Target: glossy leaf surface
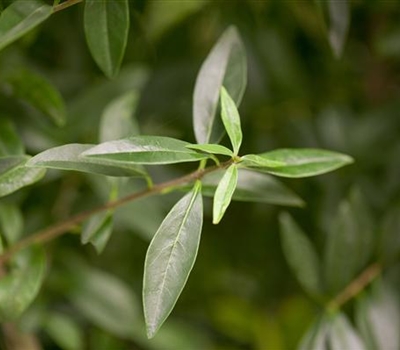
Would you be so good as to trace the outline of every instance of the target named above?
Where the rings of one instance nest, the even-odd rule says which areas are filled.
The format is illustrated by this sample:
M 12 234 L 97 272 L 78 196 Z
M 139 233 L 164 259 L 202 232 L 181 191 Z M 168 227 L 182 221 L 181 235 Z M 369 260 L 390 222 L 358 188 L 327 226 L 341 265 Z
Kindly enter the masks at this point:
M 200 241 L 203 217 L 203 206 L 199 182 L 192 191 L 179 200 L 165 218 L 150 244 L 146 255 L 143 288 L 143 303 L 148 337 L 152 338 L 171 312 L 186 283 L 195 261 Z
M 216 144 L 192 144 L 185 147 L 189 148 L 189 149 L 210 154 L 216 154 L 228 156 L 230 157 L 233 156 L 233 152 L 227 148 L 223 146 Z
M 174 163 L 198 161 L 202 159 L 206 159 L 208 156 L 192 151 L 186 147 L 191 144 L 180 140 L 167 137 L 155 136 L 137 136 L 120 140 L 105 142 L 86 151 L 83 154 L 86 158 L 119 161 L 135 164 L 170 164 Z
M 129 21 L 129 5 L 128 0 L 110 1 L 86 0 L 84 12 L 84 26 L 86 38 L 90 51 L 97 64 L 107 77 L 114 77 L 118 72 L 123 58 L 127 42 L 130 22 Z
M 270 168 L 281 167 L 285 165 L 285 163 L 280 161 L 271 160 L 265 157 L 253 154 L 249 154 L 241 157 L 240 165 L 245 167 L 252 168 Z

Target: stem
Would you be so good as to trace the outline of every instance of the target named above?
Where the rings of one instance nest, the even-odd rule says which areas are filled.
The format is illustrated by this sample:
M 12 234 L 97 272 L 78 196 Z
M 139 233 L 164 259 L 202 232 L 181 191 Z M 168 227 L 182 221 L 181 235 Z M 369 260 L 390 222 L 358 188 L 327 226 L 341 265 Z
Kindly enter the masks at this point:
M 67 8 L 83 1 L 84 0 L 69 0 L 62 2 L 63 3 L 57 5 L 53 7 L 53 13 L 63 10 Z
M 3 253 L 0 257 L 0 266 L 14 255 L 23 249 L 31 246 L 35 244 L 44 243 L 52 240 L 66 233 L 76 225 L 86 220 L 94 214 L 119 207 L 129 202 L 153 195 L 164 193 L 167 189 L 200 179 L 207 174 L 230 165 L 231 161 L 227 161 L 219 166 L 214 166 L 204 169 L 199 169 L 185 176 L 162 183 L 154 185 L 150 188 L 130 194 L 122 198 L 110 202 L 90 210 L 79 213 L 64 221 L 39 231 L 18 242 Z
M 342 291 L 330 301 L 328 302 L 327 307 L 328 310 L 335 310 L 339 309 L 339 308 L 358 294 L 370 284 L 382 271 L 382 267 L 379 263 L 374 263 L 369 266 L 357 277 Z

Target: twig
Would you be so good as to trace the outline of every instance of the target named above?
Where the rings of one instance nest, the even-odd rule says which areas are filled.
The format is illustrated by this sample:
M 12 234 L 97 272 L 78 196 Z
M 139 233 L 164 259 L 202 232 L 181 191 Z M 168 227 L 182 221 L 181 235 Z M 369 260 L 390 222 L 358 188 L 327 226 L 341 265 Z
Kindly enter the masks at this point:
M 63 10 L 67 8 L 83 1 L 84 0 L 67 0 L 58 5 L 54 6 L 53 11 L 53 13 L 56 12 Z

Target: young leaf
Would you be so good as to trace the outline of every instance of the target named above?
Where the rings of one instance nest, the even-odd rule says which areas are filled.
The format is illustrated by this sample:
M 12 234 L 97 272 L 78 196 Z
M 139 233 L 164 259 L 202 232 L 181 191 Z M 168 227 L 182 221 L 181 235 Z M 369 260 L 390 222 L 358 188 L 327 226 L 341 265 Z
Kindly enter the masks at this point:
M 45 173 L 45 169 L 33 169 L 25 166 L 26 162 L 31 157 L 27 156 L 10 156 L 6 157 L 0 157 L 0 197 L 10 194 L 18 190 L 23 187 L 30 185 L 38 181 L 43 177 Z
M 0 156 L 17 155 L 24 154 L 24 147 L 22 143 L 15 130 L 13 123 L 8 119 L 0 115 Z
M 97 64 L 107 77 L 112 78 L 118 73 L 124 54 L 127 42 L 130 22 L 129 21 L 129 4 L 128 0 L 111 1 L 91 0 L 86 0 L 84 11 L 84 26 L 87 43 L 93 57 Z
M 352 326 L 347 318 L 344 314 L 340 313 L 335 316 L 330 325 L 329 336 L 328 342 L 330 350 L 342 350 L 346 349 L 357 350 L 366 350 L 362 340 L 359 335 Z
M 6 46 L 18 39 L 47 19 L 52 14 L 52 7 L 39 1 L 33 0 L 29 1 L 17 0 L 7 7 L 0 15 L 0 51 Z
M 280 216 L 281 234 L 283 252 L 288 263 L 296 277 L 305 290 L 312 295 L 319 295 L 322 288 L 320 262 L 314 247 L 308 238 L 288 213 L 284 213 Z
M 350 22 L 350 13 L 348 0 L 343 0 L 339 1 L 335 0 L 328 0 L 328 7 L 330 22 L 329 35 L 329 39 L 330 45 L 334 54 L 336 58 L 340 58 L 342 54 L 348 31 Z
M 226 171 L 219 183 L 216 189 L 214 197 L 213 206 L 213 224 L 218 224 L 222 218 L 231 201 L 234 192 L 237 184 L 238 174 L 238 170 L 236 165 L 232 164 Z
M 203 64 L 197 77 L 193 98 L 193 117 L 194 129 L 197 142 L 201 144 L 212 143 L 217 143 L 221 135 L 220 131 L 216 129 L 216 116 L 220 91 L 221 87 L 224 85 L 236 104 L 239 105 L 243 95 L 247 81 L 247 66 L 245 49 L 238 33 L 235 27 L 229 27 L 223 34 L 215 45 Z
M 143 302 L 148 338 L 153 337 L 171 312 L 186 283 L 195 261 L 199 245 L 203 218 L 203 207 L 200 189 L 201 185 L 198 181 L 192 191 L 184 196 L 171 210 L 165 218 L 150 244 L 146 255 L 143 288 Z
M 111 159 L 102 159 L 82 157 L 81 154 L 86 151 L 91 149 L 95 145 L 79 144 L 68 144 L 65 145 L 49 149 L 33 157 L 28 161 L 27 166 L 32 167 L 40 167 L 65 170 L 72 170 L 91 173 L 100 174 L 111 176 L 136 176 L 141 177 L 147 175 L 144 169 L 128 161 L 114 161 Z
M 225 129 L 227 132 L 233 147 L 234 155 L 238 154 L 242 141 L 243 136 L 242 133 L 239 114 L 234 101 L 232 99 L 229 94 L 223 86 L 221 89 L 221 116 Z
M 82 154 L 85 158 L 94 159 L 109 160 L 121 162 L 128 162 L 132 164 L 169 164 L 176 163 L 197 161 L 208 158 L 208 156 L 192 151 L 186 147 L 191 144 L 180 140 L 167 137 L 155 136 L 136 136 L 120 140 L 106 142 L 87 150 Z
M 20 208 L 16 205 L 12 204 L 0 203 L 0 232 L 5 239 L 9 246 L 14 244 L 20 237 L 23 232 L 23 216 Z
M 85 223 L 81 236 L 81 240 L 82 244 L 87 244 L 85 243 L 91 242 L 94 246 L 99 255 L 104 249 L 112 233 L 113 225 L 113 212 L 105 212 L 94 215 Z
M 269 168 L 254 167 L 255 170 L 263 171 L 277 176 L 295 178 L 305 177 L 323 174 L 339 168 L 345 165 L 352 163 L 353 159 L 349 156 L 340 153 L 318 149 L 279 149 L 258 155 L 266 160 L 284 163 L 286 165 Z
M 281 167 L 285 165 L 285 163 L 280 161 L 271 160 L 267 158 L 257 155 L 253 154 L 249 154 L 241 157 L 240 165 L 245 167 L 252 168 L 270 168 Z
M 65 124 L 66 118 L 66 109 L 61 95 L 57 89 L 41 76 L 34 72 L 26 69 L 18 69 L 17 71 L 8 76 L 7 81 L 11 85 L 14 95 L 37 109 L 50 118 L 56 125 L 61 126 Z
M 38 293 L 44 278 L 46 267 L 46 263 L 44 251 L 41 247 L 35 247 L 26 249 L 16 255 L 14 259 L 15 263 L 15 267 L 5 276 L 0 279 L 0 319 L 3 321 L 9 321 L 14 320 L 19 317 L 32 302 Z
M 231 157 L 233 156 L 233 152 L 227 148 L 223 146 L 216 144 L 192 144 L 185 147 L 196 151 L 203 152 L 209 154 L 216 154 L 223 155 Z

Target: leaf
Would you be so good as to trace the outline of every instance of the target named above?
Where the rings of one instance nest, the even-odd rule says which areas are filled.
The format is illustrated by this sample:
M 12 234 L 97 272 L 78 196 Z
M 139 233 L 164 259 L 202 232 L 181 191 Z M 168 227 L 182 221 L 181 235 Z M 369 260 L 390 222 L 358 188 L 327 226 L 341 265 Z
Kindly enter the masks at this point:
M 193 190 L 178 201 L 165 218 L 150 244 L 146 255 L 143 288 L 143 299 L 145 319 L 148 338 L 153 337 L 171 312 L 185 285 L 195 262 L 199 245 L 203 218 L 203 207 L 200 189 L 201 185 L 198 181 Z
M 128 92 L 112 101 L 105 109 L 101 118 L 100 127 L 100 142 L 115 140 L 139 134 L 139 128 L 136 122 L 133 118 L 133 114 L 136 109 L 138 101 L 138 96 L 136 92 Z
M 111 1 L 91 0 L 86 0 L 84 11 L 84 27 L 87 43 L 90 51 L 94 59 L 97 64 L 107 77 L 112 78 L 118 73 L 124 54 L 126 47 L 130 23 L 129 20 L 129 4 L 128 0 Z
M 52 14 L 52 7 L 39 1 L 31 0 L 32 1 L 17 0 L 7 7 L 0 15 L 0 50 L 7 46 L 24 35 L 44 21 Z
M 245 167 L 252 168 L 270 168 L 281 167 L 285 165 L 285 163 L 283 162 L 271 160 L 258 155 L 253 154 L 249 154 L 241 157 L 240 165 Z
M 14 244 L 21 236 L 23 232 L 23 217 L 20 208 L 16 205 L 12 204 L 0 203 L 0 226 L 1 230 L 0 231 L 2 235 L 6 240 L 9 246 Z
M 40 180 L 45 174 L 45 170 L 41 169 L 33 169 L 25 166 L 25 164 L 30 157 L 28 156 L 10 156 L 6 157 L 0 157 L 0 197 L 10 194 L 18 190 L 23 187 L 30 185 Z
M 242 141 L 243 136 L 242 133 L 239 114 L 234 101 L 232 99 L 229 94 L 223 86 L 221 89 L 221 117 L 225 128 L 232 144 L 234 155 L 238 154 Z
M 326 241 L 325 258 L 325 267 L 326 285 L 332 294 L 339 292 L 342 289 L 364 268 L 372 254 L 374 247 L 374 228 L 371 219 L 371 215 L 360 192 L 354 189 L 350 194 L 349 198 L 340 204 L 338 212 L 331 227 Z
M 340 153 L 318 149 L 280 149 L 257 155 L 269 161 L 281 162 L 285 164 L 284 166 L 275 167 L 271 169 L 267 168 L 262 168 L 254 167 L 255 170 L 263 171 L 277 176 L 295 178 L 313 176 L 323 174 L 334 170 L 353 162 L 353 159 L 349 156 Z
M 194 92 L 193 101 L 193 120 L 196 139 L 199 144 L 216 143 L 220 137 L 220 132 L 216 130 L 216 116 L 220 91 L 223 84 L 237 105 L 239 105 L 243 95 L 247 81 L 247 66 L 245 49 L 238 33 L 235 27 L 229 27 L 223 34 L 213 48 L 204 62 L 197 76 Z
M 337 314 L 331 322 L 328 342 L 330 346 L 329 349 L 332 350 L 342 350 L 346 349 L 357 350 L 364 350 L 365 347 L 359 335 L 354 329 L 344 314 L 340 313 L 341 314 Z
M 14 125 L 9 119 L 0 116 L 0 156 L 16 155 L 20 155 L 24 153 L 24 147 L 19 137 L 15 130 Z
M 103 159 L 82 157 L 81 154 L 86 151 L 92 149 L 94 145 L 82 144 L 69 144 L 49 149 L 33 157 L 28 161 L 27 166 L 32 167 L 40 167 L 65 170 L 72 170 L 91 173 L 100 174 L 111 176 L 136 176 L 141 177 L 146 175 L 145 170 L 129 161 L 114 161 L 111 159 Z
M 51 119 L 57 126 L 63 126 L 66 121 L 66 108 L 62 97 L 58 90 L 43 77 L 32 71 L 21 68 L 11 74 L 7 77 L 7 81 L 11 86 L 14 95 L 43 113 Z
M 330 45 L 334 54 L 336 58 L 340 58 L 342 54 L 349 28 L 350 20 L 350 15 L 349 4 L 347 0 L 328 0 L 328 8 L 330 21 L 329 32 L 329 39 Z
M 98 159 L 122 162 L 127 162 L 133 164 L 167 164 L 198 161 L 209 157 L 190 150 L 186 147 L 189 143 L 180 140 L 167 137 L 155 136 L 136 136 L 125 139 L 106 142 L 92 148 L 84 152 L 83 157 L 91 159 Z
M 227 148 L 223 146 L 216 144 L 192 144 L 185 147 L 196 151 L 203 152 L 209 154 L 216 154 L 223 155 L 231 157 L 233 156 L 233 152 Z
M 90 242 L 94 245 L 98 254 L 100 254 L 104 249 L 112 233 L 113 227 L 113 212 L 104 212 L 92 216 L 85 224 L 81 236 L 81 241 L 83 245 Z
M 317 295 L 321 294 L 322 286 L 320 265 L 321 265 L 313 244 L 288 213 L 283 213 L 280 217 L 281 237 L 283 252 L 289 265 L 299 282 L 306 291 L 312 295 Z
M 0 279 L 0 317 L 2 321 L 9 321 L 14 320 L 20 316 L 32 302 L 37 295 L 45 275 L 46 263 L 44 252 L 41 247 L 34 247 L 23 250 L 14 257 L 14 268 L 5 276 Z
M 327 344 L 327 340 L 329 328 L 329 324 L 326 316 L 319 317 L 317 320 L 310 328 L 303 337 L 300 342 L 298 349 L 301 350 L 328 350 Z
M 84 337 L 83 332 L 80 325 L 76 323 L 73 319 L 63 314 L 56 312 L 54 312 L 47 316 L 44 326 L 44 330 L 49 336 L 58 346 L 64 350 L 79 350 L 84 349 Z
M 232 164 L 226 171 L 219 183 L 215 192 L 213 204 L 213 224 L 218 224 L 222 218 L 231 201 L 234 192 L 237 184 L 238 176 L 238 172 L 236 164 Z

